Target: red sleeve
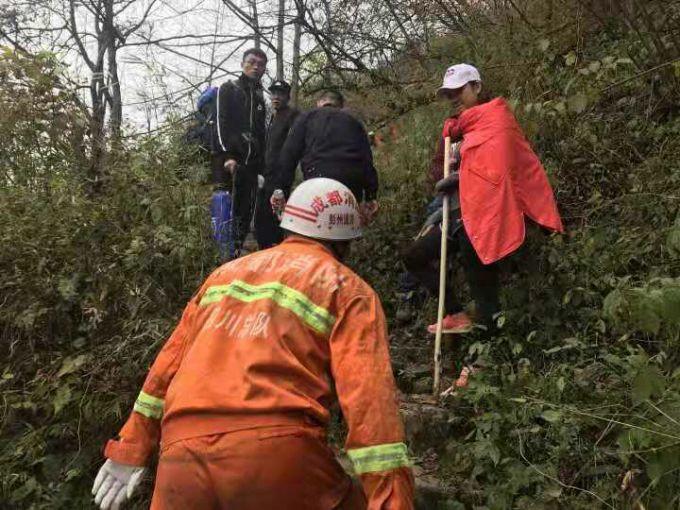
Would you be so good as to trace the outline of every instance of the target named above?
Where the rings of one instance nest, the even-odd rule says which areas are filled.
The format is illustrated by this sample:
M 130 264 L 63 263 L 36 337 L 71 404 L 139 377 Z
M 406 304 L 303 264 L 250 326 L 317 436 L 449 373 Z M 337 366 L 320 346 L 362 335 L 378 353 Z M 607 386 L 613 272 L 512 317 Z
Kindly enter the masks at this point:
M 459 141 L 462 137 L 463 132 L 462 128 L 461 123 L 458 117 L 453 117 L 446 119 L 442 133 L 442 138 L 450 137 L 452 141 Z

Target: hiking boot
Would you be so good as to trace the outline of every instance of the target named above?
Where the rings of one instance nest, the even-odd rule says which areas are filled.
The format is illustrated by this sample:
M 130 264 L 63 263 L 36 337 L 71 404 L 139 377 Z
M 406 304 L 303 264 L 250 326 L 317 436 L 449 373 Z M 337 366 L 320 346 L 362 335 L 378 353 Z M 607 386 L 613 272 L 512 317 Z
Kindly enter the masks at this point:
M 464 312 L 460 312 L 455 314 L 451 314 L 444 317 L 442 323 L 442 333 L 446 334 L 455 333 L 466 333 L 471 331 L 473 327 L 473 324 L 469 316 Z M 427 327 L 429 333 L 436 334 L 437 330 L 437 322 Z

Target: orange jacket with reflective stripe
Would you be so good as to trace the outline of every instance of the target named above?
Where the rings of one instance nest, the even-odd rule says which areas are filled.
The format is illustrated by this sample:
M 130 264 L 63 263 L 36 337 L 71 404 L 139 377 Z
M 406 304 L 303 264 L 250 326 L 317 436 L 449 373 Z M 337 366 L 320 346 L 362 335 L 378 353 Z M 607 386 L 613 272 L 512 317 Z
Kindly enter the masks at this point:
M 293 235 L 280 245 L 225 264 L 216 270 L 187 305 L 180 322 L 152 365 L 132 413 L 116 440 L 108 443 L 104 455 L 117 462 L 143 466 L 159 441 L 165 444 L 192 437 L 260 427 L 297 424 L 329 424 L 329 406 L 338 399 L 349 429 L 345 446 L 364 485 L 371 509 L 385 508 L 394 509 L 411 508 L 413 486 L 389 355 L 385 318 L 377 295 L 363 280 L 336 259 L 322 244 Z

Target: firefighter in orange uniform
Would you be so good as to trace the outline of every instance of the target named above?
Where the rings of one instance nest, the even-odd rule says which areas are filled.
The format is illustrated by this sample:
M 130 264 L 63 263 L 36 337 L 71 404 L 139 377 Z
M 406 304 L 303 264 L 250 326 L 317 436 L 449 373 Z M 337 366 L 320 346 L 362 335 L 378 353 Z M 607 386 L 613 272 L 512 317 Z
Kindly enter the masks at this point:
M 400 510 L 413 508 L 413 481 L 389 357 L 385 317 L 378 297 L 372 288 L 342 263 L 352 240 L 362 236 L 356 199 L 345 185 L 331 179 L 317 178 L 304 181 L 290 196 L 280 224 L 291 235 L 280 245 L 225 264 L 215 271 L 190 301 L 180 321 L 153 364 L 129 418 L 116 439 L 108 442 L 104 453 L 107 458 L 94 482 L 95 503 L 103 509 L 116 509 L 132 495 L 156 446 L 161 445 L 151 510 L 181 509 L 282 510 L 371 509 Z M 362 484 L 353 484 L 324 440 L 331 404 L 338 399 L 348 427 L 345 449 Z

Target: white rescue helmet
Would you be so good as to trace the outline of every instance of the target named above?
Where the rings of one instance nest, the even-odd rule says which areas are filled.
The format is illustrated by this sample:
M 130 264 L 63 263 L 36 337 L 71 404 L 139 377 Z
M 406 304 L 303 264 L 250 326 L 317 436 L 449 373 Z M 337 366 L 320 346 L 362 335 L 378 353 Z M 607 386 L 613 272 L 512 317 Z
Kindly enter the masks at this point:
M 281 219 L 280 225 L 283 229 L 312 238 L 334 241 L 343 241 L 355 239 L 362 236 L 361 225 L 361 219 L 356 199 L 348 187 L 335 180 L 327 178 L 313 178 L 303 182 L 293 190 L 285 206 Z

